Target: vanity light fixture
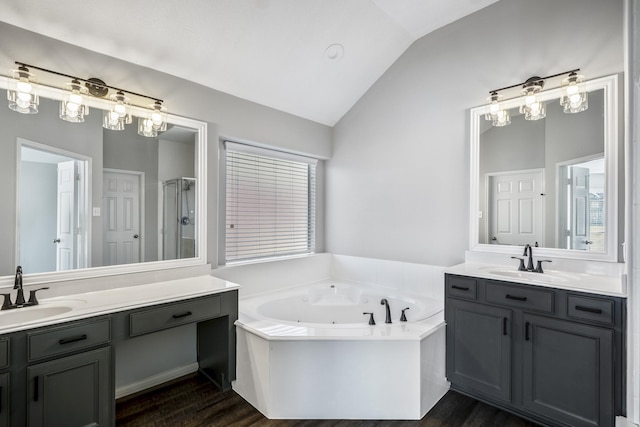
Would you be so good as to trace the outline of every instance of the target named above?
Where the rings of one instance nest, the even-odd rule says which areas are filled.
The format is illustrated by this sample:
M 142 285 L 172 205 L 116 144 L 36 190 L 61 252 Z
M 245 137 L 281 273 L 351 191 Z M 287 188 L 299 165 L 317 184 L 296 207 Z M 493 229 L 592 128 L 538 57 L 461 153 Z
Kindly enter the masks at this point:
M 138 117 L 138 134 L 147 137 L 157 137 L 159 132 L 166 131 L 167 125 L 166 108 L 162 106 L 162 101 L 157 100 L 150 108 L 149 112 L 146 117 Z
M 38 86 L 35 81 L 35 76 L 28 70 L 32 68 L 56 76 L 72 79 L 65 86 L 69 93 L 60 104 L 60 118 L 69 122 L 79 123 L 84 121 L 84 116 L 89 113 L 88 98 L 107 98 L 111 103 L 110 109 L 103 112 L 103 127 L 112 130 L 123 130 L 126 125 L 132 123 L 131 107 L 143 108 L 147 111 L 139 121 L 139 135 L 157 137 L 159 132 L 167 131 L 167 111 L 160 99 L 107 85 L 102 80 L 95 78 L 84 79 L 55 71 L 15 61 L 18 70 L 12 70 L 7 94 L 10 109 L 25 114 L 34 114 L 38 112 L 38 96 L 36 90 Z M 138 104 L 134 105 L 128 95 L 135 98 L 144 98 L 154 102 L 150 107 L 142 107 Z M 63 85 L 59 82 L 44 84 L 43 88 L 59 88 Z M 110 91 L 116 92 L 109 96 Z
M 12 78 L 9 83 L 9 87 L 7 91 L 7 97 L 9 102 L 8 107 L 12 110 L 24 114 L 35 114 L 38 112 L 39 98 L 37 92 L 37 87 L 35 77 L 24 64 L 17 63 L 18 69 L 11 71 Z
M 491 103 L 489 112 L 485 114 L 485 119 L 492 121 L 493 126 L 500 127 L 505 126 L 511 123 L 509 111 L 502 108 L 500 102 L 504 98 L 496 93 L 498 92 L 493 91 L 488 99 Z
M 86 87 L 82 86 L 78 79 L 73 79 L 68 85 L 70 92 L 65 99 L 60 102 L 60 118 L 63 120 L 74 123 L 79 123 L 84 122 L 84 116 L 89 113 L 89 108 L 84 101 L 84 96 L 88 91 Z
M 567 78 L 562 81 L 563 93 L 559 103 L 563 106 L 565 113 L 578 113 L 588 109 L 588 95 L 586 90 L 584 87 L 584 76 L 579 75 L 575 72 L 571 72 Z
M 538 95 L 544 86 L 544 80 L 536 76 L 530 78 L 524 83 L 522 93 L 522 103 L 520 107 L 520 113 L 524 114 L 526 120 L 538 120 L 544 118 L 546 115 L 546 109 L 545 104 L 538 99 Z
M 109 96 L 113 103 L 111 110 L 105 110 L 103 113 L 103 127 L 110 130 L 118 130 L 116 131 L 124 130 L 125 124 L 130 124 L 132 121 L 132 117 L 128 110 L 129 103 L 129 98 L 125 96 L 122 91 L 118 91 L 116 94 Z

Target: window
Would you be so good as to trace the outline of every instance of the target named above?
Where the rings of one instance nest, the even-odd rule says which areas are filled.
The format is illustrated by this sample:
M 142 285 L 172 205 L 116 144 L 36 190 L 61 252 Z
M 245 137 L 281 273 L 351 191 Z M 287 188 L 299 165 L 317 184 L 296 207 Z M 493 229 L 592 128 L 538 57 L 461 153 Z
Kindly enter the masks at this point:
M 315 183 L 316 160 L 303 157 L 226 141 L 226 212 L 225 235 L 225 262 L 310 253 L 315 251 Z

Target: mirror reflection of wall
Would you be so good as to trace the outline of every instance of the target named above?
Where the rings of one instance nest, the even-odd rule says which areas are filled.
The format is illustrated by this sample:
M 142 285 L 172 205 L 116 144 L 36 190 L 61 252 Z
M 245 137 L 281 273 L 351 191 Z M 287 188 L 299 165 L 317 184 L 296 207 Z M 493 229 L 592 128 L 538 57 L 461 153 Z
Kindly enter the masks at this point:
M 547 115 L 545 119 L 527 122 L 522 115 L 518 115 L 512 110 L 511 125 L 504 127 L 492 127 L 489 122 L 481 123 L 479 155 L 479 243 L 490 244 L 524 245 L 537 243 L 542 247 L 566 248 L 566 225 L 559 220 L 568 202 L 566 192 L 558 186 L 558 164 L 576 159 L 601 156 L 604 151 L 604 90 L 599 90 L 589 93 L 589 109 L 576 114 L 565 114 L 557 101 L 548 101 L 547 106 Z M 596 251 L 601 250 L 597 245 L 581 248 L 574 244 L 573 248 Z M 603 237 L 606 232 L 603 228 L 600 233 Z
M 69 123 L 59 119 L 59 101 L 41 98 L 38 115 L 19 114 L 7 108 L 0 108 L 0 120 L 3 130 L 0 140 L 0 174 L 6 183 L 0 191 L 1 199 L 16 202 L 0 204 L 0 229 L 8 241 L 0 249 L 0 275 L 12 275 L 17 264 L 23 265 L 25 273 L 46 272 L 137 262 L 162 260 L 163 230 L 162 183 L 170 178 L 195 176 L 197 130 L 173 125 L 155 139 L 139 136 L 133 124 L 122 131 L 105 130 L 102 126 L 102 111 L 93 108 L 84 123 Z M 128 174 L 139 181 L 138 210 L 128 210 L 128 195 L 123 193 L 120 201 L 123 209 L 110 211 L 108 180 L 110 173 Z M 77 178 L 71 181 L 73 193 L 65 193 L 57 182 L 65 162 L 70 168 L 68 174 Z M 106 233 L 109 226 L 123 226 L 119 230 L 128 236 L 121 241 L 121 250 Z M 181 253 L 178 257 L 195 257 L 197 241 L 192 237 L 192 249 Z M 22 151 L 22 146 L 41 151 L 38 162 L 33 161 L 33 151 Z M 61 221 L 63 211 L 69 221 Z M 77 177 L 82 175 L 84 181 L 78 184 Z M 138 218 L 137 228 L 131 218 Z M 197 225 L 194 214 L 192 229 Z M 65 196 L 66 203 L 59 202 Z

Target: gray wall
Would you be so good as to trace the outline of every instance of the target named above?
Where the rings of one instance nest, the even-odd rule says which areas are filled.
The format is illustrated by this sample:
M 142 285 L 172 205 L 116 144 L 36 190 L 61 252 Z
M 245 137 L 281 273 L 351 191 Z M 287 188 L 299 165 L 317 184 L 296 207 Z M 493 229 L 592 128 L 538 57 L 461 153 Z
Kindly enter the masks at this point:
M 462 261 L 468 245 L 469 173 L 468 108 L 483 104 L 490 90 L 523 81 L 534 75 L 545 76 L 579 67 L 589 79 L 623 71 L 623 0 L 503 0 L 417 40 L 372 87 L 334 128 L 333 155 L 326 168 L 326 249 L 333 253 L 449 266 Z

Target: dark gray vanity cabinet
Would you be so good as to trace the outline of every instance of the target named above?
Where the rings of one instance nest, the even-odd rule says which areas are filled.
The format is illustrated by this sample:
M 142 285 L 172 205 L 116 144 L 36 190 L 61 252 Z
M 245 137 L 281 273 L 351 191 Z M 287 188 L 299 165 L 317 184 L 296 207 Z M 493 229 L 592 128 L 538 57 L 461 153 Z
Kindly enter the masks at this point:
M 190 299 L 157 304 L 53 325 L 14 332 L 0 338 L 0 427 L 49 426 L 113 426 L 115 422 L 115 362 L 114 349 L 124 341 L 166 329 L 193 323 L 198 332 L 197 353 L 200 370 L 212 379 L 226 392 L 235 378 L 235 322 L 238 317 L 238 291 L 232 290 L 215 294 L 196 297 Z
M 114 401 L 111 371 L 111 347 L 107 347 L 61 358 L 27 367 L 28 393 L 28 426 L 104 426 L 112 425 Z
M 624 414 L 624 330 L 625 300 L 621 298 L 575 292 L 566 290 L 447 274 L 445 280 L 446 293 L 445 318 L 447 325 L 447 375 L 453 389 L 543 424 L 553 426 L 614 426 L 614 416 Z
M 522 401 L 523 407 L 532 412 L 575 426 L 614 425 L 605 420 L 614 420 L 613 384 L 614 380 L 613 358 L 614 339 L 612 330 L 530 314 L 524 314 L 523 319 L 525 323 L 525 338 L 523 348 L 523 394 Z
M 9 416 L 10 408 L 9 410 L 10 398 L 10 375 L 7 371 L 6 373 L 0 374 L 0 427 L 5 427 L 10 425 L 10 420 Z
M 448 306 L 447 327 L 448 331 L 447 362 L 449 380 L 472 389 L 478 390 L 497 399 L 509 402 L 511 397 L 511 335 L 508 328 L 511 323 L 511 310 L 458 300 L 451 300 Z
M 8 372 L 9 364 L 9 338 L 5 337 L 6 338 L 0 338 L 0 427 L 5 427 L 10 425 L 10 404 L 11 402 L 10 398 L 11 394 L 10 385 L 10 372 Z
M 85 321 L 74 322 L 57 326 L 38 329 L 26 333 L 27 356 L 28 364 L 26 369 L 27 415 L 27 423 L 28 427 L 43 426 L 64 426 L 113 425 L 114 396 L 111 338 L 111 317 L 102 317 Z

